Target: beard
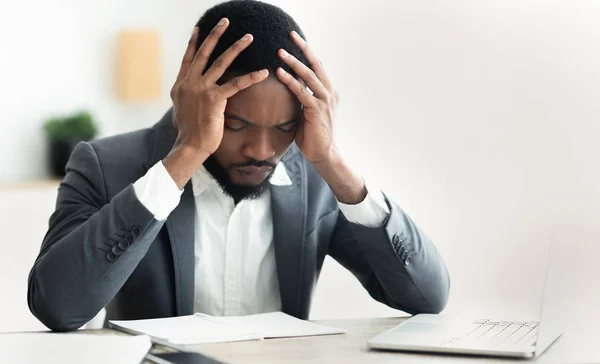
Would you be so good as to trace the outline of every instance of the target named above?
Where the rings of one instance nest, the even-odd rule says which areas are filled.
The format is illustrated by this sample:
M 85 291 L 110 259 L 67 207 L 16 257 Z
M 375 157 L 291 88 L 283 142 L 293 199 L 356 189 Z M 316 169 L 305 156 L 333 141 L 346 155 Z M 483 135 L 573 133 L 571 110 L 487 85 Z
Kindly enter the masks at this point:
M 263 195 L 267 190 L 269 186 L 269 181 L 275 169 L 275 165 L 265 161 L 259 161 L 253 160 L 249 162 L 241 164 L 232 164 L 226 167 L 220 164 L 214 156 L 210 155 L 203 164 L 207 171 L 214 177 L 218 184 L 225 193 L 233 198 L 236 204 L 241 201 L 247 199 L 256 199 Z M 248 166 L 263 167 L 265 166 L 272 167 L 272 169 L 268 176 L 259 185 L 247 185 L 237 184 L 232 181 L 229 173 L 235 168 Z

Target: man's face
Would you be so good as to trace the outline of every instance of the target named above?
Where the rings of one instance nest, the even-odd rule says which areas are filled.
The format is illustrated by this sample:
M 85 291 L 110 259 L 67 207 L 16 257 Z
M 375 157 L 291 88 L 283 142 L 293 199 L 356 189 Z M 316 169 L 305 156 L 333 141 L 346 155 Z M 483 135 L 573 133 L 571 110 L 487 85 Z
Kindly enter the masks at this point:
M 215 178 L 224 190 L 237 201 L 247 198 L 255 198 L 261 195 L 268 187 L 268 181 L 276 166 L 293 142 L 300 115 L 300 105 L 294 94 L 290 92 L 288 88 L 277 79 L 271 77 L 240 92 L 228 100 L 225 115 L 225 127 L 222 141 L 217 151 L 206 160 L 204 164 L 206 168 Z

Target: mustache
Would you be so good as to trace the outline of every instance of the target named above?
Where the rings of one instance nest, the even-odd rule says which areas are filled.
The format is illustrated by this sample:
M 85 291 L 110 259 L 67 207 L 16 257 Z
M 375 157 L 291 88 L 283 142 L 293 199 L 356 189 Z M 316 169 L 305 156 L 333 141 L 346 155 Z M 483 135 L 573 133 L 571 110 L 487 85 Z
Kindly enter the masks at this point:
M 276 165 L 270 162 L 266 161 L 251 160 L 251 161 L 246 162 L 242 163 L 238 163 L 230 164 L 228 169 L 230 169 L 242 167 L 269 167 L 274 169 Z

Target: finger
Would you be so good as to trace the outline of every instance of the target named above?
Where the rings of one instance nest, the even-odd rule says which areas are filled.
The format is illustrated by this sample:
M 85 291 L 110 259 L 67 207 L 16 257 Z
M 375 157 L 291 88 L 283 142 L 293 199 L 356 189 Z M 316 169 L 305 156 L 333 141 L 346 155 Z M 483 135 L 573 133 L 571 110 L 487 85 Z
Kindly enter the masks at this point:
M 307 59 L 310 65 L 310 67 L 315 73 L 327 90 L 331 90 L 331 83 L 327 75 L 321 62 L 305 40 L 295 31 L 292 31 L 291 34 L 292 38 L 296 44 L 301 50 Z
M 267 78 L 269 74 L 269 71 L 265 69 L 253 72 L 242 76 L 235 77 L 219 87 L 219 91 L 222 97 L 226 98 L 230 98 L 240 91 L 245 89 L 257 83 L 261 82 Z
M 318 100 L 315 96 L 310 94 L 305 85 L 283 69 L 284 68 L 279 67 L 276 72 L 278 77 L 297 97 L 300 102 L 304 105 L 308 107 L 315 107 Z
M 199 77 L 201 76 L 216 45 L 223 34 L 226 30 L 229 24 L 229 20 L 226 18 L 222 18 L 219 22 L 211 31 L 207 38 L 203 42 L 195 56 L 193 63 L 191 67 L 191 72 L 192 72 Z
M 195 47 L 198 38 L 199 28 L 195 26 L 192 35 L 188 43 L 188 45 L 184 55 L 180 69 L 176 79 L 176 83 L 178 83 L 185 78 L 192 63 L 194 59 L 195 51 Z
M 223 75 L 239 54 L 244 50 L 251 44 L 253 40 L 253 36 L 251 34 L 247 34 L 237 41 L 228 49 L 220 56 L 215 60 L 211 66 L 207 71 L 205 75 L 207 81 L 212 82 L 217 82 Z
M 314 71 L 301 62 L 295 57 L 283 49 L 280 49 L 278 53 L 281 58 L 287 65 L 291 67 L 294 72 L 299 75 L 313 92 L 317 98 L 321 99 L 325 99 L 328 93 L 324 86 Z

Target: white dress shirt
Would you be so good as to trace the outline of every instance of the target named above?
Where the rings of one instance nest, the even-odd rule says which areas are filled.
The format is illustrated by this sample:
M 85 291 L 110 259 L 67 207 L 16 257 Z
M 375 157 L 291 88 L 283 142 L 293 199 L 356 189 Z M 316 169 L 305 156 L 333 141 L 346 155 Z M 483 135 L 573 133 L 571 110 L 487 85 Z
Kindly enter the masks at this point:
M 202 167 L 192 176 L 192 182 L 196 213 L 195 220 L 195 311 L 217 316 L 244 315 L 282 310 L 273 242 L 273 223 L 269 190 L 257 199 L 240 201 L 236 206 L 231 197 L 224 192 L 206 168 Z M 159 220 L 165 220 L 178 204 L 183 191 L 179 190 L 162 163 L 158 162 L 144 176 L 134 183 L 134 190 L 141 203 Z M 375 189 L 368 193 L 364 201 L 356 205 L 349 205 L 338 202 L 341 211 L 350 222 L 372 227 L 381 226 L 390 212 L 380 191 Z M 281 186 L 292 184 L 284 165 L 281 161 L 276 167 L 270 180 L 271 184 Z

